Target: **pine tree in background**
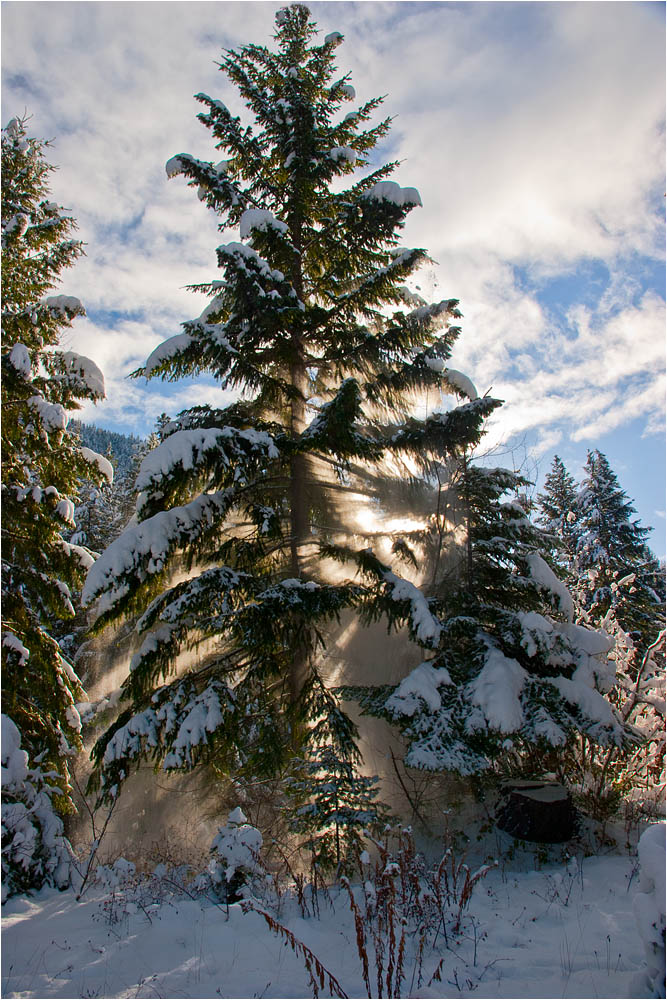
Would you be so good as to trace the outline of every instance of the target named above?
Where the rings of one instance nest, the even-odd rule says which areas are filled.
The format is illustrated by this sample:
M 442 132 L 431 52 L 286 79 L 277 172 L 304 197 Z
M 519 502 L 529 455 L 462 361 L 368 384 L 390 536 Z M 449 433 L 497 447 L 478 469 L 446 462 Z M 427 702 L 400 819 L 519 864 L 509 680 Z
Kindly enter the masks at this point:
M 622 723 L 598 689 L 608 690 L 612 681 L 606 659 L 611 644 L 606 636 L 573 623 L 573 604 L 568 591 L 540 554 L 548 546 L 543 533 L 530 522 L 518 497 L 529 482 L 506 469 L 477 467 L 461 454 L 458 471 L 454 470 L 446 489 L 449 496 L 442 508 L 464 511 L 465 539 L 459 550 L 458 562 L 435 588 L 430 608 L 439 629 L 436 651 L 397 686 L 355 692 L 368 712 L 398 723 L 409 746 L 404 762 L 419 769 L 455 771 L 463 775 L 507 772 L 538 776 L 558 765 L 558 751 L 566 747 L 574 735 L 582 733 L 603 746 L 624 744 L 626 737 Z
M 539 514 L 537 519 L 547 535 L 553 536 L 553 543 L 550 548 L 550 562 L 568 581 L 576 549 L 578 533 L 577 519 L 578 511 L 578 488 L 575 480 L 568 472 L 560 457 L 555 454 L 550 472 L 545 477 L 543 492 L 538 494 Z
M 604 455 L 596 450 L 588 453 L 582 484 L 577 503 L 577 518 L 579 525 L 574 565 L 577 580 L 575 598 L 580 609 L 594 622 L 600 622 L 612 608 L 620 626 L 643 645 L 652 642 L 656 634 L 656 614 L 661 612 L 651 581 L 655 568 L 646 545 L 646 539 L 650 531 L 632 517 L 636 512 Z
M 371 469 L 380 480 L 392 466 L 395 478 L 404 457 L 446 453 L 478 440 L 482 420 L 498 403 L 480 398 L 420 423 L 412 415 L 421 390 L 447 387 L 446 361 L 458 333 L 456 300 L 426 305 L 404 285 L 427 258 L 423 250 L 398 248 L 398 236 L 410 211 L 421 203 L 418 192 L 388 180 L 395 163 L 367 173 L 370 152 L 389 130 L 389 120 L 365 127 L 382 100 L 375 98 L 342 115 L 356 94 L 347 79 L 336 76 L 335 52 L 343 37 L 336 31 L 319 44 L 306 7 L 297 4 L 277 12 L 276 52 L 254 44 L 224 55 L 221 68 L 238 89 L 254 120 L 246 126 L 219 101 L 200 93 L 201 120 L 226 158 L 214 165 L 180 153 L 167 163 L 168 176 L 184 175 L 218 217 L 220 231 L 239 226 L 241 241 L 225 242 L 216 250 L 222 277 L 196 288 L 210 299 L 200 316 L 155 350 L 138 374 L 174 379 L 207 371 L 225 388 L 239 390 L 242 399 L 224 409 L 193 407 L 162 428 L 160 445 L 145 458 L 140 471 L 138 518 L 99 560 L 87 578 L 86 601 L 102 600 L 98 628 L 122 615 L 143 611 L 137 627 L 144 641 L 123 688 L 130 705 L 95 747 L 104 796 L 113 796 L 132 765 L 147 754 L 166 770 L 191 768 L 202 758 L 238 775 L 277 774 L 316 737 L 320 653 L 325 628 L 347 609 L 357 609 L 366 621 L 384 616 L 427 642 L 434 636 L 423 595 L 355 539 L 348 517 Z M 189 650 L 189 666 L 174 680 L 175 659 Z M 340 737 L 340 750 L 353 760 L 352 744 Z M 172 585 L 176 568 L 190 577 Z
M 615 644 L 610 656 L 616 671 L 615 684 L 607 696 L 623 720 L 633 727 L 642 742 L 621 752 L 611 749 L 601 753 L 598 748 L 583 743 L 570 755 L 570 779 L 578 784 L 582 796 L 593 814 L 603 818 L 616 812 L 624 796 L 628 796 L 627 809 L 652 810 L 664 792 L 664 683 L 665 667 L 664 644 L 664 571 L 644 541 L 649 533 L 633 516 L 636 512 L 604 455 L 596 450 L 588 453 L 584 478 L 577 500 L 577 540 L 570 567 L 575 580 L 573 591 L 578 618 L 610 634 Z
M 664 790 L 664 671 L 664 571 L 644 540 L 649 532 L 633 517 L 635 510 L 606 459 L 599 451 L 589 451 L 582 488 L 578 489 L 557 456 L 540 498 L 542 524 L 559 540 L 554 560 L 572 589 L 576 620 L 607 633 L 614 645 L 608 654 L 616 676 L 606 696 L 623 722 L 633 730 L 638 741 L 624 747 L 600 748 L 582 738 L 573 741 L 562 756 L 561 764 L 571 785 L 578 789 L 579 800 L 594 817 L 603 820 L 614 814 L 625 800 L 625 814 L 653 814 L 656 804 Z
M 91 360 L 72 352 L 56 350 L 63 333 L 84 310 L 78 299 L 65 295 L 49 295 L 64 269 L 73 265 L 82 252 L 81 243 L 70 238 L 76 223 L 47 198 L 50 167 L 44 157 L 45 142 L 27 137 L 25 123 L 14 118 L 2 133 L 2 366 L 3 390 L 2 451 L 2 639 L 3 709 L 19 729 L 21 745 L 33 764 L 57 774 L 62 795 L 57 798 L 59 808 L 68 808 L 68 760 L 80 745 L 80 720 L 74 704 L 82 695 L 79 681 L 54 637 L 62 620 L 74 615 L 71 598 L 94 559 L 86 548 L 65 542 L 63 534 L 72 528 L 76 487 L 83 478 L 101 481 L 111 468 L 101 456 L 82 448 L 67 433 L 68 411 L 79 409 L 81 401 L 104 398 L 103 376 Z

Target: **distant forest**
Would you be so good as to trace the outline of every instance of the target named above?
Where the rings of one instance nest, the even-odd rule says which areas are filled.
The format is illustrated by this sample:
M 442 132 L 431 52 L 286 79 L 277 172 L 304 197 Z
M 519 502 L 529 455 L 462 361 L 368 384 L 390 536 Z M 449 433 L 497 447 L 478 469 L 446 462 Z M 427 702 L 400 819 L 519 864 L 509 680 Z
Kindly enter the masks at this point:
M 70 420 L 69 427 L 72 432 L 79 434 L 83 445 L 111 459 L 117 475 L 123 475 L 131 471 L 133 459 L 138 449 L 143 443 L 143 439 L 134 435 L 128 435 L 111 431 L 75 420 Z

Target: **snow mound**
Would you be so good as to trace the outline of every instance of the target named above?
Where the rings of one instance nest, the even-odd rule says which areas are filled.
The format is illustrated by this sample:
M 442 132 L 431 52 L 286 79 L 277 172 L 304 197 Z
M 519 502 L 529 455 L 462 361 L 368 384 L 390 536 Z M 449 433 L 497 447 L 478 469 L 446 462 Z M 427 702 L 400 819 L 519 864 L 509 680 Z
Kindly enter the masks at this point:
M 58 295 L 45 297 L 42 301 L 50 310 L 65 315 L 86 315 L 84 306 L 77 297 L 62 294 Z
M 149 356 L 144 367 L 144 375 L 148 377 L 166 360 L 173 357 L 188 347 L 192 342 L 192 338 L 187 334 L 178 334 L 161 343 Z
M 106 395 L 104 377 L 98 366 L 89 358 L 74 352 L 68 351 L 58 355 L 66 372 L 80 379 L 92 398 L 98 400 L 104 399 Z
M 663 997 L 665 993 L 665 962 L 666 952 L 665 945 L 666 925 L 665 902 L 666 866 L 666 828 L 664 822 L 649 827 L 641 836 L 638 846 L 638 853 L 641 866 L 639 890 L 633 901 L 633 908 L 640 936 L 644 946 L 646 957 L 646 977 L 651 997 Z

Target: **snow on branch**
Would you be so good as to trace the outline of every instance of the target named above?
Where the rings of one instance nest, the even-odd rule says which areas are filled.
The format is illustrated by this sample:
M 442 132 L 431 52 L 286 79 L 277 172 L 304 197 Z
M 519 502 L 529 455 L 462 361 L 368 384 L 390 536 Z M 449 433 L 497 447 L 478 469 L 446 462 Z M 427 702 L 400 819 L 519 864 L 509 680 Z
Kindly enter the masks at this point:
M 160 512 L 142 522 L 129 525 L 120 537 L 111 544 L 90 569 L 80 598 L 84 607 L 105 593 L 104 610 L 112 608 L 129 590 L 126 578 L 132 576 L 141 583 L 150 576 L 161 572 L 175 547 L 195 543 L 228 511 L 232 498 L 232 490 L 199 496 L 186 505 Z
M 419 642 L 431 647 L 435 646 L 439 640 L 441 629 L 440 624 L 430 611 L 429 604 L 426 598 L 417 586 L 389 571 L 383 573 L 383 578 L 390 588 L 389 595 L 392 601 L 399 603 L 405 602 L 409 604 L 409 620 L 411 628 Z
M 27 402 L 29 406 L 37 412 L 44 430 L 48 433 L 53 432 L 63 431 L 67 428 L 68 418 L 67 413 L 63 406 L 57 403 L 49 403 L 41 394 L 30 397 Z
M 420 195 L 417 189 L 413 187 L 402 187 L 397 183 L 393 181 L 380 181 L 375 184 L 369 189 L 363 193 L 361 197 L 365 199 L 383 201 L 387 201 L 399 207 L 411 207 L 423 205 Z
M 74 352 L 56 352 L 53 357 L 57 365 L 67 375 L 71 376 L 74 383 L 72 387 L 76 392 L 77 382 L 91 399 L 100 400 L 106 398 L 104 378 L 103 374 L 99 368 L 91 359 Z
M 573 622 L 574 608 L 572 597 L 563 583 L 554 573 L 542 557 L 537 552 L 527 553 L 525 558 L 528 566 L 530 576 L 539 589 L 546 592 L 554 598 L 556 603 L 569 622 Z
M 408 676 L 404 678 L 385 703 L 385 708 L 393 715 L 413 716 L 417 712 L 423 711 L 425 705 L 430 713 L 438 712 L 442 706 L 442 700 L 438 688 L 442 686 L 452 685 L 452 680 L 446 668 L 435 668 L 430 662 L 424 662 L 410 672 Z
M 32 369 L 30 355 L 26 345 L 17 342 L 9 353 L 9 362 L 21 376 L 25 381 L 31 378 Z
M 272 229 L 282 234 L 288 233 L 288 225 L 275 218 L 272 212 L 263 209 L 251 208 L 243 212 L 240 221 L 240 235 L 242 240 L 249 238 L 254 230 L 265 232 L 270 229 Z
M 149 356 L 143 368 L 143 373 L 147 378 L 166 361 L 172 358 L 183 351 L 192 344 L 192 339 L 189 334 L 184 333 L 173 336 L 160 344 L 154 350 Z
M 90 464 L 96 466 L 100 474 L 104 476 L 110 484 L 113 483 L 114 472 L 112 464 L 105 457 L 94 451 L 84 446 L 80 450 L 85 461 Z
M 59 295 L 45 297 L 42 301 L 51 311 L 71 318 L 77 315 L 86 316 L 85 307 L 77 297 L 61 294 Z

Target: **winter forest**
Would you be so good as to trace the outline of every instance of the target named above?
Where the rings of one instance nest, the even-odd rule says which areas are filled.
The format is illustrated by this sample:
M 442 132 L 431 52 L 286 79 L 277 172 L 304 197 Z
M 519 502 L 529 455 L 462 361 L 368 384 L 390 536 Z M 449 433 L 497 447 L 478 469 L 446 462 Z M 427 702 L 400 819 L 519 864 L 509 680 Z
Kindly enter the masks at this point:
M 202 309 L 159 343 L 128 377 L 126 393 L 162 385 L 180 405 L 156 418 L 150 432 L 107 429 L 94 417 L 108 390 L 92 337 L 88 354 L 72 349 L 72 332 L 86 319 L 85 286 L 74 296 L 80 262 L 101 250 L 78 237 L 76 210 L 52 200 L 59 138 L 35 135 L 30 112 L 13 115 L 2 131 L 2 991 L 6 997 L 664 997 L 665 988 L 665 564 L 637 510 L 633 486 L 593 438 L 579 467 L 551 451 L 539 480 L 525 445 L 490 438 L 489 430 L 510 401 L 454 365 L 467 334 L 465 300 L 433 294 L 431 249 L 406 245 L 411 213 L 426 210 L 419 188 L 404 185 L 411 166 L 390 155 L 392 74 L 380 82 L 381 94 L 358 93 L 344 62 L 344 32 L 320 30 L 319 8 L 296 3 L 278 10 L 256 3 L 272 39 L 215 49 L 221 96 L 196 93 L 194 113 L 205 134 L 209 159 L 180 151 L 166 160 L 164 183 L 181 187 L 214 222 L 206 280 L 194 280 L 185 254 L 177 281 L 199 297 Z

